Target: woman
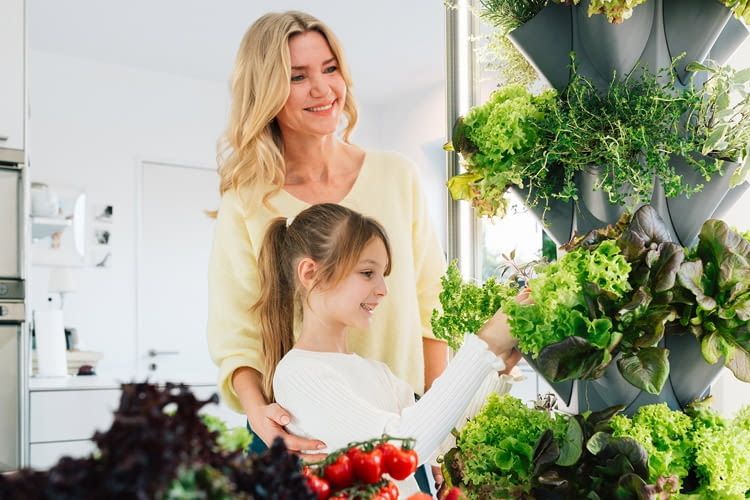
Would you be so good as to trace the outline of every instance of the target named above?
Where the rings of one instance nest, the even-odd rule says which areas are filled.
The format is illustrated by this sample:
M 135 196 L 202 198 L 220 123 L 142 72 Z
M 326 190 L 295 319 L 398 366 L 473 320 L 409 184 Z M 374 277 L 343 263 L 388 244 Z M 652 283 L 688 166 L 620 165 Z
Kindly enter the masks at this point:
M 407 382 L 420 395 L 444 369 L 447 361 L 447 346 L 433 337 L 429 322 L 432 310 L 439 305 L 440 279 L 446 264 L 436 235 L 428 220 L 428 213 L 413 164 L 396 154 L 364 150 L 348 142 L 358 117 L 351 91 L 351 77 L 338 40 L 324 24 L 303 12 L 269 13 L 253 23 L 241 42 L 232 79 L 232 109 L 220 159 L 221 199 L 209 272 L 209 315 L 208 338 L 211 355 L 220 368 L 219 387 L 223 399 L 230 407 L 246 415 L 252 429 L 265 444 L 280 434 L 292 450 L 307 451 L 326 448 L 323 442 L 288 434 L 283 428 L 292 416 L 277 404 L 270 403 L 262 389 L 261 378 L 266 369 L 261 344 L 259 319 L 249 308 L 259 297 L 257 257 L 268 222 L 278 216 L 291 218 L 310 205 L 325 202 L 337 203 L 375 218 L 390 234 L 398 277 L 389 278 L 390 300 L 366 332 L 354 330 L 349 345 L 360 356 L 385 362 L 396 375 Z M 342 139 L 336 136 L 343 124 Z

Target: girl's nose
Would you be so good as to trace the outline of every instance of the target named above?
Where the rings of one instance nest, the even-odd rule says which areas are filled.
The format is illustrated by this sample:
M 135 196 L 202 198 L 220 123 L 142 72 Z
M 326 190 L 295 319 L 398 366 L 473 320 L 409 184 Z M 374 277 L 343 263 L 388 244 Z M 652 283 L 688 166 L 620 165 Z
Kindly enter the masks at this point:
M 379 283 L 375 291 L 376 295 L 383 296 L 383 297 L 387 295 L 388 293 L 388 288 L 383 278 L 381 278 Z

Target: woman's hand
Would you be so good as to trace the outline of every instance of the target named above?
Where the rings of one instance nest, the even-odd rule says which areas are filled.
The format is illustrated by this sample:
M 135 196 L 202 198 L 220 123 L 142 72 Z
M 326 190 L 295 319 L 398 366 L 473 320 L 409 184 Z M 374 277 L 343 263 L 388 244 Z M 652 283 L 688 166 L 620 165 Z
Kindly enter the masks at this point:
M 306 462 L 320 461 L 325 458 L 327 454 L 313 453 L 327 446 L 322 441 L 305 438 L 288 433 L 284 428 L 291 420 L 289 413 L 277 403 L 273 403 L 263 406 L 257 407 L 255 411 L 247 415 L 251 428 L 263 441 L 268 447 L 278 435 L 283 439 L 288 449 L 292 452 L 299 455 Z

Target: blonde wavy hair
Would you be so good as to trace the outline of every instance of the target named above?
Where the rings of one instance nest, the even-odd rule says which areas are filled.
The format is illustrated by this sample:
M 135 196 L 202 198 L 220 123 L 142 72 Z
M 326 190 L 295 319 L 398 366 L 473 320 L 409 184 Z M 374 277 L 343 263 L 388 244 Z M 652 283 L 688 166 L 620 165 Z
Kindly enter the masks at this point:
M 237 54 L 231 82 L 231 108 L 228 126 L 219 143 L 217 157 L 220 180 L 220 195 L 231 189 L 237 190 L 246 186 L 269 186 L 269 191 L 262 197 L 264 202 L 283 187 L 285 175 L 282 138 L 276 119 L 286 102 L 290 92 L 291 64 L 289 41 L 295 35 L 311 31 L 319 32 L 326 40 L 336 60 L 347 89 L 343 112 L 347 122 L 341 138 L 347 143 L 357 121 L 357 107 L 351 91 L 352 79 L 340 42 L 331 30 L 323 22 L 308 14 L 297 11 L 266 14 L 253 23 L 244 35 Z

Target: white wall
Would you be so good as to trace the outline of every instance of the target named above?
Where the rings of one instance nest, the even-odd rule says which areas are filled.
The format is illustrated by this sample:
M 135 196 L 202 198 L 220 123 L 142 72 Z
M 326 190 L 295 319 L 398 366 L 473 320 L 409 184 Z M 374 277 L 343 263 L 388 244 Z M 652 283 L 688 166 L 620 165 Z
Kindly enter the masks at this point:
M 135 167 L 138 159 L 169 160 L 214 167 L 215 142 L 223 127 L 227 106 L 225 86 L 212 82 L 194 80 L 120 66 L 95 63 L 33 50 L 29 58 L 29 79 L 31 104 L 30 139 L 30 170 L 32 180 L 61 185 L 82 187 L 87 193 L 90 203 L 106 202 L 114 205 L 114 220 L 112 236 L 113 266 L 107 269 L 86 267 L 77 272 L 79 291 L 66 297 L 65 312 L 67 325 L 76 327 L 86 348 L 106 353 L 98 372 L 127 378 L 132 376 L 135 358 Z M 31 278 L 33 307 L 40 307 L 45 303 L 48 268 L 34 267 Z
M 418 90 L 399 94 L 381 102 L 367 103 L 363 111 L 378 122 L 379 128 L 377 148 L 401 152 L 414 161 L 420 170 L 422 185 L 427 197 L 433 225 L 438 233 L 443 249 L 447 249 L 446 240 L 447 236 L 446 211 L 447 196 L 446 179 L 446 154 L 442 148 L 446 140 L 446 89 L 444 83 L 438 83 Z
M 56 185 L 80 187 L 88 193 L 89 205 L 105 202 L 114 205 L 114 221 L 112 231 L 112 268 L 85 267 L 76 271 L 79 292 L 66 296 L 65 309 L 66 325 L 77 328 L 85 348 L 106 354 L 99 365 L 99 374 L 128 379 L 135 375 L 136 301 L 136 199 L 135 170 L 139 159 L 172 161 L 215 168 L 215 142 L 223 129 L 228 108 L 228 92 L 225 85 L 121 66 L 97 63 L 41 51 L 31 51 L 29 70 L 31 109 L 30 136 L 31 180 Z M 360 103 L 360 121 L 352 141 L 365 147 L 400 151 L 414 160 L 420 167 L 435 226 L 445 242 L 445 180 L 443 154 L 440 150 L 445 136 L 445 96 L 441 85 L 399 96 L 395 101 Z M 45 307 L 49 267 L 34 266 L 32 273 L 32 307 Z

